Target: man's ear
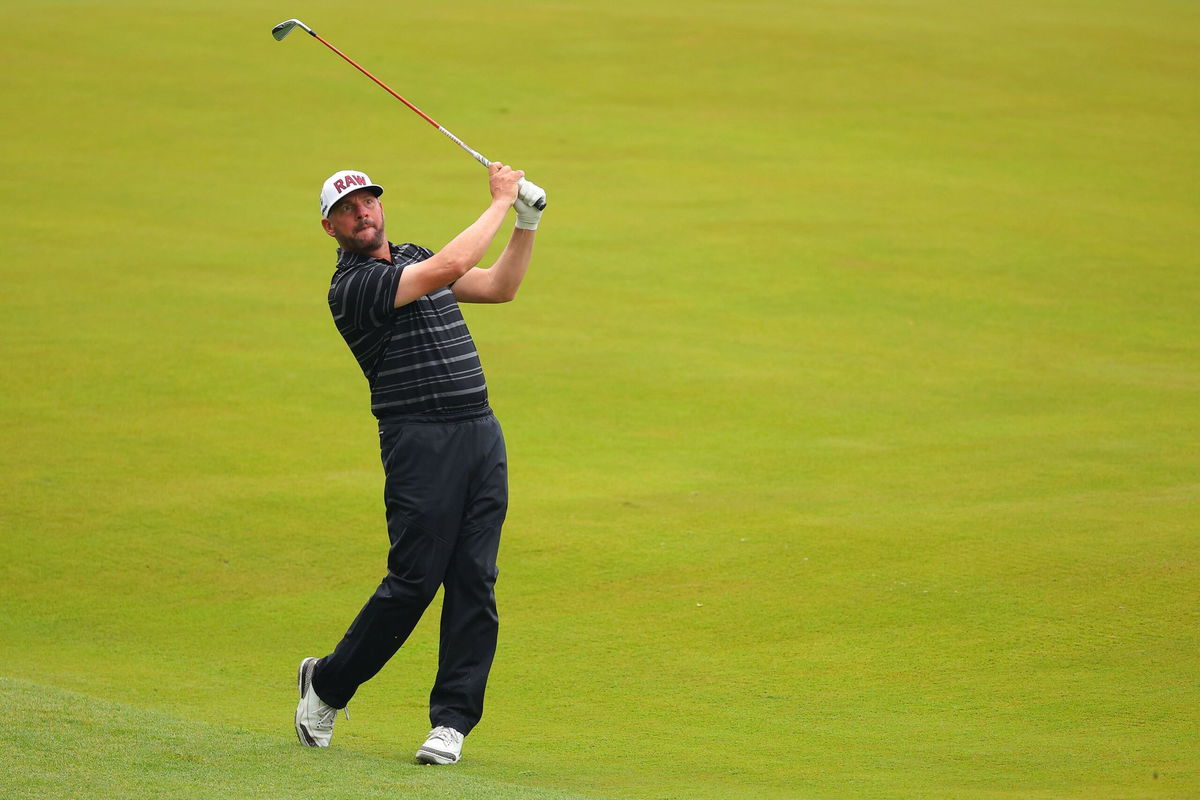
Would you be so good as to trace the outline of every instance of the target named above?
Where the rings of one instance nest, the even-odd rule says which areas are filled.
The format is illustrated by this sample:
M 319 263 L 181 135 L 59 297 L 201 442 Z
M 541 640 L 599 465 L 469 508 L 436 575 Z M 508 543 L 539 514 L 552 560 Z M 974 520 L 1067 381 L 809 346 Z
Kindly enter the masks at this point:
M 332 237 L 336 235 L 335 234 L 331 222 L 326 218 L 322 218 L 321 222 L 324 229 L 327 234 Z

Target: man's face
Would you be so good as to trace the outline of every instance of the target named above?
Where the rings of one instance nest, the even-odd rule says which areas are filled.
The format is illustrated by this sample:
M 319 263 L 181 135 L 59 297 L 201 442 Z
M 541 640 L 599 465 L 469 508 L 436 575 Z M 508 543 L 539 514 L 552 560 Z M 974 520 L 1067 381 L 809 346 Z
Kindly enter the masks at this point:
M 377 197 L 369 189 L 359 189 L 338 200 L 322 223 L 327 233 L 336 239 L 343 250 L 347 252 L 369 254 L 373 253 L 386 245 L 383 209 Z

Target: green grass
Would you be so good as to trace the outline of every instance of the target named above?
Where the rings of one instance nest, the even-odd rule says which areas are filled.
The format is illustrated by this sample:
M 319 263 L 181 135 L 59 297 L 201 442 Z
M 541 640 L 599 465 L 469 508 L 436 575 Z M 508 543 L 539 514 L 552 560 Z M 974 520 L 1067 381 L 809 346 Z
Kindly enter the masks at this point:
M 279 738 L 229 724 L 218 725 L 185 719 L 26 682 L 0 678 L 0 693 L 6 710 L 22 723 L 6 727 L 0 739 L 7 751 L 20 753 L 20 761 L 6 779 L 6 794 L 32 798 L 163 797 L 230 798 L 319 797 L 337 799 L 392 798 L 405 795 L 426 798 L 480 798 L 484 800 L 582 800 L 583 796 L 475 780 L 466 771 L 438 770 L 384 756 L 337 748 L 314 753 Z
M 644 2 L 409 5 L 337 9 L 318 3 L 0 2 L 7 23 L 0 158 L 0 364 L 0 636 L 5 717 L 0 783 L 10 797 L 585 797 L 645 800 L 1184 798 L 1200 794 L 1200 622 L 1196 510 L 1200 499 L 1200 198 L 1200 10 L 1187 2 Z M 381 477 L 365 385 L 324 306 L 333 250 L 317 223 L 317 189 L 334 169 L 360 167 L 385 186 L 390 236 L 439 247 L 483 209 L 483 170 L 307 36 L 274 43 L 270 26 L 297 15 L 481 151 L 524 168 L 551 193 L 533 268 L 516 304 L 466 309 L 509 442 L 513 499 L 501 555 L 501 641 L 484 719 L 453 771 L 413 767 L 436 656 L 436 613 L 355 701 L 329 752 L 301 750 L 291 730 L 296 662 L 330 649 L 384 570 Z

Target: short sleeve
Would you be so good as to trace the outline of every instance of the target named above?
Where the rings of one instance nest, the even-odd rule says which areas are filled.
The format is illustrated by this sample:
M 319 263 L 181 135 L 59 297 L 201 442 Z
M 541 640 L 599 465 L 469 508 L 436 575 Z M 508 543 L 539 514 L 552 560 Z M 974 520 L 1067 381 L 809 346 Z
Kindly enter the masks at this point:
M 376 263 L 350 270 L 331 286 L 329 298 L 330 307 L 339 329 L 349 327 L 362 331 L 377 328 L 385 322 L 394 309 L 396 293 L 403 267 L 390 264 Z

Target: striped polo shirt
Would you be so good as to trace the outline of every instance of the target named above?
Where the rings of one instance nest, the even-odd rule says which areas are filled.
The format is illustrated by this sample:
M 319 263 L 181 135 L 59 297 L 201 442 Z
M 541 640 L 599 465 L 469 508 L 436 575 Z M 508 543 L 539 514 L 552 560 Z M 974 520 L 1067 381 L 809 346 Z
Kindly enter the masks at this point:
M 445 286 L 397 309 L 394 305 L 400 275 L 407 266 L 433 256 L 432 251 L 410 243 L 399 245 L 390 243 L 391 261 L 338 250 L 338 261 L 327 298 L 335 324 L 352 351 L 371 387 L 371 412 L 380 419 L 406 415 L 452 415 L 488 409 L 487 387 L 476 348 L 451 289 Z

